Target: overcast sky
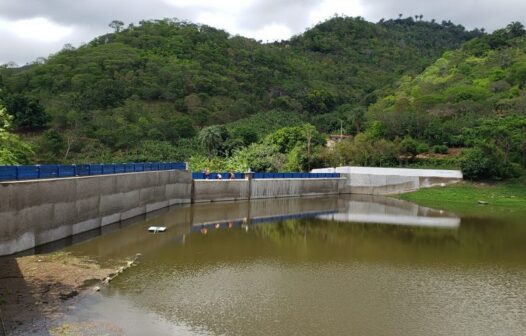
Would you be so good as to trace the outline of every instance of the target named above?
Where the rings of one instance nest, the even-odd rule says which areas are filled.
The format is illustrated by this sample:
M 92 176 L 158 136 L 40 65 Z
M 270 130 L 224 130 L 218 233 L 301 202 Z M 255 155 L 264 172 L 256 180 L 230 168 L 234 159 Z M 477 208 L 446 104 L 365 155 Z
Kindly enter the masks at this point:
M 468 28 L 483 27 L 490 31 L 503 27 L 512 21 L 520 21 L 526 24 L 526 0 L 262 0 L 0 0 L 0 65 L 12 61 L 20 65 L 33 61 L 38 57 L 45 57 L 61 49 L 64 44 L 70 43 L 76 46 L 97 36 L 111 31 L 107 24 L 115 19 L 128 23 L 146 19 L 179 18 L 224 29 L 231 33 L 266 41 L 286 39 L 331 16 L 336 13 L 351 16 L 361 16 L 370 21 L 375 22 L 382 18 L 396 18 L 400 12 L 406 16 L 423 14 L 425 18 L 438 20 L 449 19 Z

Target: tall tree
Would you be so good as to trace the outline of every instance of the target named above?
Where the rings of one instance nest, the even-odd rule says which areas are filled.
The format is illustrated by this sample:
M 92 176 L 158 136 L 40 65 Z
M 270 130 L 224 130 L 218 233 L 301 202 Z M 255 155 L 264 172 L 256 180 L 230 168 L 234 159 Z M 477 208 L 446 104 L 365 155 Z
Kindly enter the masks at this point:
M 201 130 L 198 135 L 198 139 L 200 143 L 205 149 L 210 157 L 214 154 L 217 154 L 222 146 L 224 141 L 224 128 L 220 126 L 209 126 L 211 127 L 206 127 Z
M 49 115 L 45 111 L 39 100 L 35 98 L 30 98 L 20 94 L 16 94 L 7 97 L 5 100 L 8 113 L 14 117 L 13 126 L 18 129 L 29 130 L 37 130 L 43 128 L 50 119 Z
M 124 24 L 125 23 L 119 20 L 113 20 L 113 22 L 112 20 L 108 26 L 114 29 L 115 33 L 116 33 L 120 32 L 122 27 Z

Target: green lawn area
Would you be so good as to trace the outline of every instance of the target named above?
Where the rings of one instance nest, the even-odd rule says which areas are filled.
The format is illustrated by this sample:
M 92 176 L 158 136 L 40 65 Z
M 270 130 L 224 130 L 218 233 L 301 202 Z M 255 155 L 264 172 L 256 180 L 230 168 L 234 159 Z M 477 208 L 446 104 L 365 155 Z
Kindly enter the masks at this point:
M 437 187 L 422 189 L 418 191 L 404 194 L 398 196 L 399 198 L 432 208 L 441 209 L 454 212 L 460 215 L 486 216 L 497 215 L 517 215 L 522 214 L 526 215 L 526 180 L 523 179 L 519 180 L 512 180 L 500 183 L 476 183 L 466 182 L 444 187 Z M 489 203 L 486 205 L 480 205 L 478 201 L 483 201 Z

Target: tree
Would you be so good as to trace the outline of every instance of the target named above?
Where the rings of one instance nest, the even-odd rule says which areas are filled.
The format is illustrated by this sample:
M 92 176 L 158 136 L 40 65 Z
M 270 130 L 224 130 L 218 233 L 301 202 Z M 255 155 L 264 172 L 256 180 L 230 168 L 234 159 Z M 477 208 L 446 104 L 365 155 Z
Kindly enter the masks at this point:
M 314 114 L 330 112 L 336 105 L 336 100 L 333 94 L 325 90 L 311 90 L 306 96 L 304 102 L 304 106 L 306 110 Z
M 156 127 L 154 129 L 161 132 L 164 139 L 172 142 L 173 143 L 182 138 L 190 138 L 195 136 L 196 132 L 192 122 L 191 118 L 187 116 L 172 116 L 167 120 L 162 122 Z
M 38 145 L 38 149 L 39 155 L 42 160 L 47 163 L 55 163 L 59 162 L 63 159 L 67 146 L 65 138 L 55 129 L 50 129 L 45 131 L 43 135 L 40 139 Z
M 511 37 L 519 37 L 525 34 L 526 32 L 526 31 L 523 24 L 517 21 L 514 21 L 507 25 L 506 30 Z
M 37 130 L 43 128 L 50 119 L 49 115 L 45 111 L 44 107 L 40 103 L 38 99 L 34 98 L 29 98 L 21 94 L 15 94 L 7 97 L 5 100 L 8 113 L 14 117 L 13 124 L 15 128 L 25 130 Z
M 229 132 L 233 138 L 237 138 L 242 140 L 245 146 L 246 145 L 247 146 L 257 141 L 258 140 L 258 136 L 256 132 L 250 128 L 246 126 L 241 126 L 231 129 Z
M 492 143 L 481 143 L 476 146 L 464 152 L 461 158 L 461 168 L 465 177 L 473 180 L 490 179 L 501 179 L 513 175 L 513 170 L 510 164 L 506 163 L 503 152 Z
M 311 157 L 312 146 L 312 142 L 314 135 L 317 131 L 316 131 L 315 127 L 309 124 L 305 124 L 303 128 L 303 134 L 306 140 L 307 144 L 307 167 L 308 171 L 310 171 Z
M 120 31 L 121 29 L 124 24 L 124 22 L 117 20 L 112 20 L 108 26 L 114 29 L 115 33 L 121 32 Z
M 5 108 L 0 105 L 0 164 L 6 165 L 23 164 L 29 163 L 29 159 L 34 153 L 31 146 L 16 135 L 9 132 L 12 118 L 5 112 Z
M 219 154 L 219 152 L 222 147 L 223 143 L 226 139 L 226 133 L 227 133 L 225 128 L 221 126 L 211 126 L 203 128 L 198 135 L 198 139 L 200 143 L 205 149 L 208 154 L 209 158 L 214 154 Z
M 417 141 L 412 138 L 408 136 L 409 137 L 406 137 L 400 142 L 399 147 L 399 151 L 402 156 L 407 158 L 407 157 L 411 160 L 413 160 L 418 153 L 418 148 L 419 144 L 418 141 Z

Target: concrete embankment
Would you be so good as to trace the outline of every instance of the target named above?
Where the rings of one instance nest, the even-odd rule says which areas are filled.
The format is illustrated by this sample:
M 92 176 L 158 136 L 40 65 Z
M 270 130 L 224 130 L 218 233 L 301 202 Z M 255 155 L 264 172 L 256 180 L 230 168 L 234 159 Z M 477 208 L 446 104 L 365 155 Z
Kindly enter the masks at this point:
M 178 170 L 155 171 L 67 178 L 4 182 L 0 182 L 0 256 L 18 252 L 74 235 L 109 225 L 165 207 L 176 204 L 283 197 L 293 197 L 338 194 L 345 181 L 341 178 L 260 179 L 226 180 L 192 180 L 190 172 Z
M 328 173 L 337 172 L 347 179 L 345 184 L 340 193 L 380 195 L 398 194 L 417 190 L 422 188 L 445 184 L 445 185 L 455 183 L 462 181 L 463 177 L 462 172 L 458 170 L 413 169 L 399 168 L 354 167 L 338 167 L 334 168 L 315 169 L 313 172 L 318 173 Z
M 340 193 L 340 189 L 345 186 L 345 179 L 341 178 L 278 178 L 274 179 L 255 179 L 233 180 L 194 180 L 194 186 L 192 200 L 195 203 L 237 200 L 243 200 L 267 198 L 292 197 L 312 196 L 338 194 Z
M 219 201 L 244 200 L 248 200 L 250 197 L 250 181 L 246 178 L 241 180 L 194 180 L 192 196 L 192 202 L 197 203 Z
M 306 179 L 258 179 L 252 180 L 251 188 L 251 199 L 282 197 L 316 196 L 321 195 L 339 194 L 341 189 L 344 185 L 345 179 L 339 178 L 316 178 L 314 179 L 308 178 Z
M 17 181 L 0 183 L 0 256 L 14 253 L 123 220 L 171 205 L 191 202 L 192 179 L 188 172 L 175 170 L 157 171 L 41 180 Z
M 363 194 L 393 194 L 415 190 L 422 187 L 445 183 L 453 183 L 463 179 L 460 171 L 449 171 L 352 167 L 340 167 L 321 170 L 315 172 L 338 172 L 342 174 L 342 178 L 272 178 L 252 179 L 250 174 L 247 179 L 231 180 L 192 180 L 190 172 L 177 170 L 143 172 L 41 180 L 0 182 L 0 255 L 11 254 L 124 220 L 175 204 L 212 202 L 255 199 L 328 195 L 348 193 Z

